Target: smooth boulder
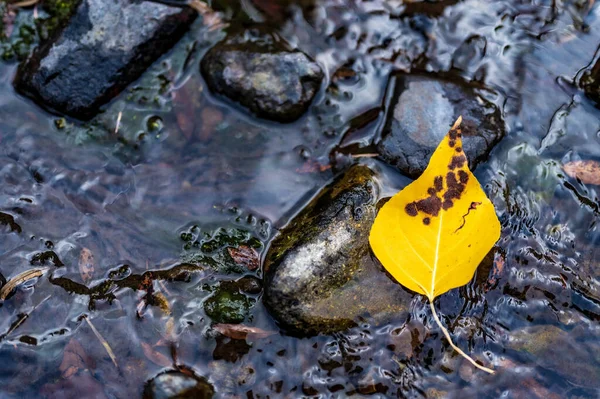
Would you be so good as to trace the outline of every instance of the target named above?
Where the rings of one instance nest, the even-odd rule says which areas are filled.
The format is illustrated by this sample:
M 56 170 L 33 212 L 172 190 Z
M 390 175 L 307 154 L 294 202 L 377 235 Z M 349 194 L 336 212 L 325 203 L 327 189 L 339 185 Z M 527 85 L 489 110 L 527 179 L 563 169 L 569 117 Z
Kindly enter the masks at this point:
M 437 79 L 426 76 L 403 75 L 395 77 L 395 85 L 381 139 L 377 146 L 378 154 L 388 163 L 396 167 L 408 177 L 417 178 L 425 169 L 434 150 L 458 117 L 462 116 L 463 147 L 469 161 L 469 167 L 473 170 L 481 161 L 485 160 L 494 146 L 501 140 L 505 133 L 505 126 L 500 111 L 495 105 L 479 96 L 475 89 L 464 83 Z
M 280 39 L 268 34 L 253 35 L 250 31 L 230 36 L 210 49 L 201 61 L 201 71 L 209 88 L 214 92 L 242 105 L 260 117 L 281 122 L 292 122 L 304 114 L 318 91 L 324 76 L 320 66 L 306 54 L 289 46 Z
M 287 332 L 294 335 L 313 335 L 321 333 L 330 333 L 352 327 L 362 316 L 376 323 L 393 316 L 403 315 L 412 296 L 388 276 L 371 252 L 368 240 L 370 229 L 377 211 L 379 188 L 373 172 L 365 166 L 353 166 L 326 188 L 296 217 L 282 230 L 272 243 L 265 260 L 265 283 L 263 300 L 270 313 Z
M 30 58 L 19 67 L 14 84 L 17 91 L 31 98 L 50 111 L 85 120 L 90 119 L 98 113 L 101 107 L 117 95 L 128 85 L 139 77 L 148 67 L 177 42 L 197 16 L 196 12 L 188 7 L 175 7 L 148 1 L 122 0 L 83 0 L 63 30 L 37 48 Z

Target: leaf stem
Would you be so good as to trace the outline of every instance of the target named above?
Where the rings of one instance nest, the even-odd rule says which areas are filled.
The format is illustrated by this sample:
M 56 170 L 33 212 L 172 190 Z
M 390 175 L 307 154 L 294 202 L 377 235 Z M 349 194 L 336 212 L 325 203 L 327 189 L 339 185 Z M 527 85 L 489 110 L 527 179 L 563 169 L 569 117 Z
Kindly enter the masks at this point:
M 446 328 L 442 324 L 438 316 L 436 311 L 432 300 L 429 300 L 431 310 L 434 318 L 437 324 L 441 329 L 452 348 L 458 352 L 462 356 L 470 362 L 476 367 L 488 373 L 493 374 L 495 373 L 495 371 L 486 367 L 480 365 L 473 359 L 454 344 Z

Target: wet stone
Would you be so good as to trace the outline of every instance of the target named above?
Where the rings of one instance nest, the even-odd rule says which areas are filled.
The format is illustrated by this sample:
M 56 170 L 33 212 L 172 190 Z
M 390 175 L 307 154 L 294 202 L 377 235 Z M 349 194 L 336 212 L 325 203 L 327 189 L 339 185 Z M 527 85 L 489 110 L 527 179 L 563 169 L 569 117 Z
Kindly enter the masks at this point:
M 147 383 L 144 392 L 143 398 L 146 399 L 203 399 L 209 399 L 213 397 L 215 392 L 213 387 L 205 378 L 194 375 L 192 372 L 169 371 L 159 375 Z
M 388 163 L 395 166 L 404 174 L 412 178 L 417 178 L 425 170 L 431 156 L 456 119 L 462 115 L 463 121 L 461 126 L 463 138 L 463 146 L 472 170 L 481 162 L 485 160 L 494 146 L 504 136 L 505 126 L 499 109 L 493 104 L 478 96 L 475 90 L 466 85 L 422 76 L 399 76 L 394 79 L 396 84 L 389 108 L 389 113 L 382 134 L 382 138 L 377 147 L 380 155 Z
M 368 237 L 376 212 L 379 188 L 370 169 L 364 166 L 354 166 L 326 188 L 294 219 L 280 233 L 273 242 L 265 259 L 265 281 L 263 301 L 271 314 L 288 333 L 295 335 L 311 335 L 342 330 L 353 326 L 359 318 L 363 316 L 376 323 L 404 313 L 410 300 L 410 295 L 384 272 L 382 267 L 370 252 Z
M 90 119 L 98 113 L 101 106 L 117 95 L 129 84 L 135 80 L 156 60 L 176 43 L 196 17 L 196 12 L 189 8 L 174 7 L 147 1 L 121 0 L 84 0 L 62 31 L 36 49 L 32 56 L 19 67 L 15 81 L 15 87 L 20 93 L 32 98 L 42 106 L 51 111 L 65 114 L 81 119 Z
M 598 60 L 593 66 L 585 71 L 581 76 L 580 85 L 588 97 L 594 101 L 600 104 L 600 60 Z
M 203 58 L 201 64 L 201 71 L 209 87 L 212 91 L 239 103 L 260 117 L 281 122 L 290 122 L 299 118 L 307 109 L 318 91 L 324 75 L 318 64 L 307 55 L 300 51 L 292 48 L 281 40 L 267 34 L 254 34 L 249 31 L 229 37 L 212 48 Z
M 578 385 L 596 388 L 600 388 L 600 352 L 596 342 L 586 329 L 580 326 L 569 332 L 563 330 L 556 326 L 550 325 L 539 325 L 520 329 L 512 332 L 507 347 L 519 351 L 543 368 L 551 370 L 563 376 L 568 380 Z M 577 359 L 576 368 L 572 361 L 567 361 L 563 355 L 568 352 L 572 359 Z

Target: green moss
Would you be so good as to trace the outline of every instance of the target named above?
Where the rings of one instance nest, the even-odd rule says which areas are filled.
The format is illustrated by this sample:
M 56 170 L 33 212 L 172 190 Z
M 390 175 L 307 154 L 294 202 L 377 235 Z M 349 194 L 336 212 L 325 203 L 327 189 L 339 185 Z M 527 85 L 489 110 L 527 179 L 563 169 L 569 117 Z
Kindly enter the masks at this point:
M 237 248 L 242 245 L 248 246 L 257 249 L 259 252 L 264 246 L 261 240 L 256 237 L 249 231 L 235 227 L 227 228 L 220 227 L 213 230 L 203 229 L 196 225 L 192 225 L 186 229 L 179 232 L 179 238 L 183 243 L 183 249 L 182 260 L 185 262 L 209 267 L 221 273 L 228 274 L 239 274 L 247 272 L 245 268 L 237 264 L 231 257 L 228 248 Z
M 206 314 L 214 321 L 220 323 L 242 323 L 249 314 L 250 309 L 254 301 L 234 289 L 228 289 L 232 286 L 222 286 L 217 289 L 214 294 L 204 301 L 204 309 Z
M 10 10 L 7 4 L 0 2 L 0 52 L 3 60 L 8 61 L 19 61 L 25 59 L 39 42 L 47 39 L 51 36 L 66 23 L 75 10 L 81 0 L 46 0 L 41 2 L 37 9 L 37 19 L 34 15 L 34 8 L 22 8 Z M 13 20 L 12 27 L 1 21 L 8 21 Z M 9 16 L 14 12 L 14 17 Z

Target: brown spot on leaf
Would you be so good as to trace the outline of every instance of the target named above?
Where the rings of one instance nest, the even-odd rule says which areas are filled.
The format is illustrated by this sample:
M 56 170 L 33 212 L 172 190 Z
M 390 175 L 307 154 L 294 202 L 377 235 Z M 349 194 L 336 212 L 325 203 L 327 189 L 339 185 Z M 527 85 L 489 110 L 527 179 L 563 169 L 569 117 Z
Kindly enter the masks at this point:
M 455 140 L 449 140 L 449 143 L 448 143 L 450 147 L 454 147 L 456 143 L 455 144 Z
M 417 210 L 421 211 L 429 215 L 436 216 L 439 214 L 441 208 L 442 202 L 440 198 L 436 196 L 430 196 L 430 197 L 417 201 L 416 204 Z
M 436 176 L 434 179 L 434 187 L 437 192 L 442 191 L 443 189 L 443 177 L 441 176 Z
M 464 191 L 465 185 L 460 183 L 453 172 L 448 172 L 446 177 L 446 181 L 448 189 L 444 194 L 444 200 L 460 199 L 462 192 Z
M 423 217 L 423 224 L 425 225 L 429 225 L 431 221 L 429 217 L 425 217 L 424 219 Z
M 443 202 L 442 207 L 445 211 L 446 210 L 450 209 L 453 205 L 453 201 L 448 199 Z
M 460 183 L 465 184 L 468 182 L 469 178 L 468 173 L 463 170 L 461 170 L 458 172 Z
M 456 152 L 460 153 L 462 151 L 462 147 L 458 146 L 460 147 L 456 147 L 455 150 Z
M 451 161 L 451 162 L 448 166 L 449 169 L 453 170 L 457 168 L 462 168 L 465 162 L 466 162 L 466 158 L 464 155 L 460 155 L 458 156 L 454 156 Z
M 458 136 L 458 129 L 451 129 L 448 134 L 449 136 L 449 138 L 452 142 L 452 140 L 456 140 Z
M 405 212 L 410 216 L 417 216 L 418 212 L 416 204 L 413 201 L 405 206 Z
M 430 196 L 433 195 L 437 194 L 436 193 L 436 191 L 433 187 L 429 187 L 427 191 Z

